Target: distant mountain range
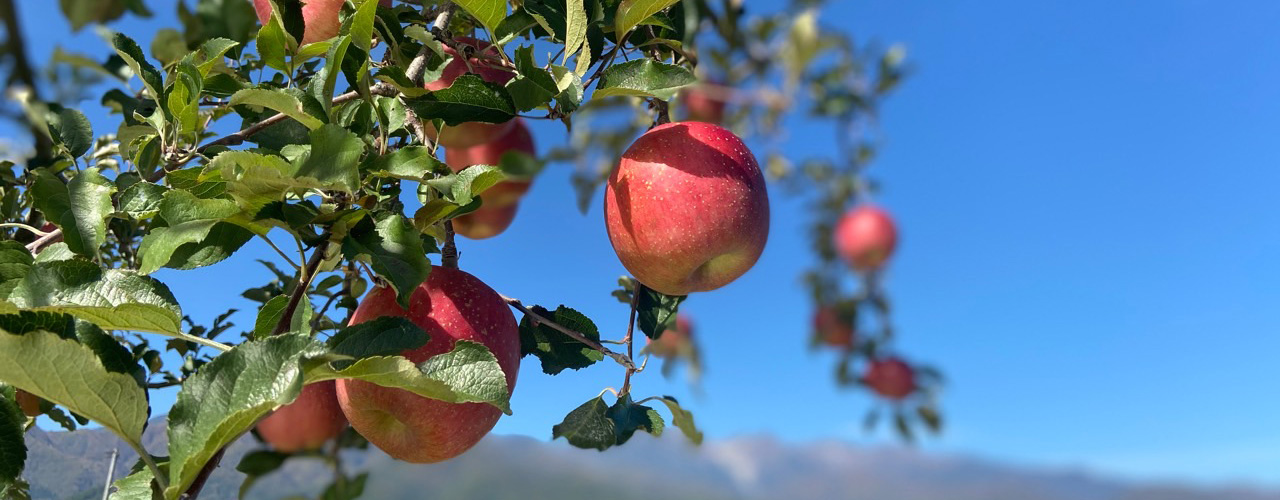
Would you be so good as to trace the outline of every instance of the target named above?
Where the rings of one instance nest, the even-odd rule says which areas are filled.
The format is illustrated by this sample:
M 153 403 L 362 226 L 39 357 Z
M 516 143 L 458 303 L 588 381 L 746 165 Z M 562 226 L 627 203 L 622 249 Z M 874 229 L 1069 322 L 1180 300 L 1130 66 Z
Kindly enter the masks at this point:
M 599 500 L 773 500 L 1280 500 L 1280 492 L 1236 489 L 1194 489 L 1182 486 L 1133 484 L 1068 472 L 1032 471 L 971 458 L 928 454 L 902 449 L 863 449 L 841 441 L 791 444 L 765 437 L 736 438 L 692 447 L 677 439 L 635 438 L 625 446 L 602 453 L 516 436 L 490 436 L 468 453 L 450 462 L 428 466 L 399 463 L 377 452 L 351 455 L 345 462 L 353 469 L 371 472 L 363 498 L 381 500 Z M 34 499 L 96 499 L 100 497 L 111 449 L 120 448 L 117 477 L 124 475 L 136 457 L 110 434 L 100 429 L 68 433 L 33 430 L 28 436 L 29 456 L 26 473 Z M 327 480 L 328 471 L 316 460 L 297 459 L 253 486 L 247 496 L 256 499 L 277 499 L 297 495 L 314 495 Z M 200 498 L 236 499 L 241 477 L 233 466 L 257 444 L 248 436 L 232 446 Z M 163 422 L 155 422 L 143 439 L 149 450 L 164 449 Z

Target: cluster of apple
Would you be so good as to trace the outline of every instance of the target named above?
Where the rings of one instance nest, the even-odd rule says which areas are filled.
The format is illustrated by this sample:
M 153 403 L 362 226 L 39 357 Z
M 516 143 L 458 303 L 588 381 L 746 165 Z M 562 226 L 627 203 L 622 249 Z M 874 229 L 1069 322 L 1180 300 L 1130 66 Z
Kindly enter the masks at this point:
M 642 285 L 668 296 L 720 289 L 752 268 L 764 249 L 769 229 L 769 203 L 764 179 L 754 156 L 738 136 L 715 124 L 691 121 L 658 125 L 639 137 L 622 156 L 609 181 L 605 197 L 605 219 L 609 237 L 621 262 Z M 430 463 L 448 460 L 473 447 L 496 423 L 502 414 L 495 406 L 479 403 L 448 403 L 357 380 L 338 380 L 307 385 L 293 403 L 280 408 L 257 424 L 257 435 L 281 452 L 315 449 L 350 426 L 391 457 L 410 462 Z M 351 325 L 387 316 L 407 318 L 430 335 L 428 344 L 401 354 L 416 363 L 449 351 L 458 339 L 483 343 L 495 356 L 513 390 L 521 356 L 518 325 L 504 298 L 476 277 L 457 269 L 435 266 L 426 281 L 411 294 L 409 309 L 401 308 L 391 287 L 378 287 L 369 292 L 352 314 Z M 423 123 L 429 135 L 445 148 L 446 162 L 456 171 L 475 165 L 497 165 L 508 151 L 534 155 L 532 135 L 520 118 L 497 124 L 472 122 L 438 131 Z M 456 234 L 478 239 L 497 235 L 512 223 L 520 198 L 531 185 L 528 179 L 510 179 L 483 192 L 480 210 L 452 219 Z M 461 36 L 453 41 L 465 54 L 450 46 L 444 50 L 452 57 L 437 80 L 425 84 L 428 91 L 448 88 L 461 74 L 474 73 L 489 82 L 503 84 L 515 76 L 491 44 Z M 304 5 L 305 42 L 314 36 L 322 39 L 336 29 L 336 9 L 314 0 Z M 661 336 L 659 345 L 679 346 L 692 330 L 684 317 L 670 335 Z M 271 15 L 270 0 L 254 0 L 262 21 Z

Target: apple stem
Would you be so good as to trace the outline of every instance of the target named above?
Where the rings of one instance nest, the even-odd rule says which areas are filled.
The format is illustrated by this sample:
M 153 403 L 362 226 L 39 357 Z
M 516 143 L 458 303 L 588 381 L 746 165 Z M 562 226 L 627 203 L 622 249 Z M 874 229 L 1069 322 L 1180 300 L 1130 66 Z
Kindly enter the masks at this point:
M 615 360 L 615 361 L 629 370 L 634 370 L 636 367 L 630 356 L 615 352 L 605 347 L 601 344 L 588 338 L 579 332 L 572 330 L 534 312 L 528 308 L 518 299 L 502 296 L 503 300 L 512 307 L 520 311 L 533 321 L 535 325 L 541 324 L 552 328 Z
M 447 220 L 444 222 L 445 234 L 445 243 L 442 252 L 442 265 L 447 268 L 458 269 L 459 254 L 455 242 L 455 232 L 452 220 Z

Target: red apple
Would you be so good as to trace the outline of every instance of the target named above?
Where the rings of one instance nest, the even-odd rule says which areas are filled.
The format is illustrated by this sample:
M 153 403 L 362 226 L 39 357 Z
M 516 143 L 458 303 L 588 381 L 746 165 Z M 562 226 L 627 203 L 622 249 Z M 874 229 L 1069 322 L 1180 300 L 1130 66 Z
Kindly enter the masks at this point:
M 872 361 L 864 377 L 864 383 L 876 393 L 885 398 L 896 400 L 902 399 L 914 392 L 915 388 L 914 371 L 907 363 L 896 357 L 889 357 Z
M 827 345 L 840 348 L 848 348 L 854 346 L 855 334 L 853 326 L 848 318 L 843 317 L 834 306 L 820 306 L 814 315 L 813 327 L 820 340 Z
M 726 101 L 721 90 L 725 88 L 720 84 L 713 81 L 709 83 L 694 86 L 685 92 L 683 97 L 688 113 L 689 120 L 720 124 L 724 121 Z
M 344 0 L 301 0 L 304 23 L 304 34 L 302 40 L 297 41 L 300 45 L 304 45 L 332 38 L 339 34 L 340 25 L 339 16 Z M 272 13 L 271 0 L 253 0 L 255 11 L 260 22 L 266 24 L 269 20 Z M 390 7 L 392 0 L 381 0 L 380 5 L 384 7 Z
M 42 414 L 41 407 L 41 398 L 25 391 L 21 390 L 15 390 L 15 400 L 22 412 L 29 417 L 35 417 Z
M 511 225 L 518 210 L 518 204 L 513 203 L 505 206 L 495 206 L 483 205 L 475 211 L 453 219 L 453 227 L 456 234 L 472 239 L 487 239 L 502 233 Z
M 347 425 L 347 421 L 337 402 L 334 380 L 305 385 L 295 401 L 276 410 L 257 424 L 257 430 L 262 439 L 278 451 L 289 453 L 305 450 L 318 449 L 327 441 L 338 436 Z
M 442 267 L 433 267 L 428 279 L 413 292 L 408 310 L 397 304 L 395 291 L 388 287 L 376 287 L 361 302 L 353 314 L 351 323 L 356 324 L 385 316 L 405 317 L 426 331 L 431 337 L 425 346 L 404 352 L 404 356 L 416 363 L 451 350 L 457 340 L 475 341 L 486 346 L 492 351 L 505 374 L 509 390 L 514 388 L 520 360 L 520 343 L 516 320 L 502 297 L 478 279 L 463 271 Z M 502 414 L 495 406 L 482 403 L 449 403 L 422 397 L 400 389 L 386 388 L 362 381 L 350 379 L 337 381 L 338 402 L 355 430 L 393 458 L 416 463 L 433 463 L 453 458 L 468 450 L 492 429 Z
M 474 165 L 499 165 L 503 154 L 509 151 L 516 151 L 531 155 L 537 155 L 532 135 L 528 127 L 520 118 L 511 121 L 510 129 L 495 140 L 478 144 L 467 148 L 446 148 L 446 161 L 455 172 Z M 528 191 L 532 181 L 524 180 L 508 180 L 491 187 L 481 195 L 487 207 L 501 207 L 515 203 Z
M 645 133 L 630 146 L 607 182 L 604 211 L 608 235 L 621 263 L 644 285 L 669 296 L 718 289 L 744 274 L 759 258 L 767 241 L 769 226 L 769 204 L 765 183 L 756 159 L 737 135 L 716 125 L 700 122 L 683 122 L 661 125 Z
M 893 253 L 897 240 L 897 232 L 893 220 L 886 211 L 871 205 L 861 205 L 849 211 L 839 220 L 835 229 L 834 242 L 838 253 L 856 269 L 866 271 L 880 268 Z
M 649 351 L 659 357 L 672 357 L 688 350 L 691 345 L 694 331 L 691 320 L 684 313 L 678 313 L 674 326 L 667 329 L 654 341 L 649 345 Z
M 424 85 L 427 90 L 436 91 L 450 87 L 459 76 L 470 72 L 479 75 L 484 81 L 504 85 L 516 75 L 508 63 L 498 62 L 503 60 L 498 48 L 488 42 L 467 37 L 456 37 L 453 42 L 474 48 L 474 56 L 469 59 L 462 58 L 453 47 L 445 45 L 443 51 L 454 58 L 443 68 L 440 78 Z M 438 138 L 438 142 L 447 148 L 468 148 L 482 143 L 494 141 L 508 132 L 514 121 L 510 120 L 504 123 L 496 124 L 477 122 L 467 122 L 454 126 L 448 126 Z M 437 140 L 437 133 L 434 127 L 429 121 L 424 121 L 424 128 L 428 136 L 433 140 Z

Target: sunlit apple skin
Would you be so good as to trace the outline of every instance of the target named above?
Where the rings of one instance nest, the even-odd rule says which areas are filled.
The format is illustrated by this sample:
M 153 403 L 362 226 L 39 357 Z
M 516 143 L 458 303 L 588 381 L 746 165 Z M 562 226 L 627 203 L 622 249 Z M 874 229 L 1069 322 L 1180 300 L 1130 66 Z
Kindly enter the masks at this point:
M 891 216 L 881 208 L 871 205 L 861 205 L 850 210 L 839 220 L 835 229 L 834 240 L 837 253 L 856 269 L 864 271 L 880 269 L 893 253 L 897 243 L 897 232 L 895 224 Z
M 833 306 L 822 306 L 814 313 L 813 326 L 820 340 L 829 347 L 848 348 L 853 346 L 855 338 L 855 332 L 852 324 L 840 317 L 839 313 Z
M 304 45 L 332 38 L 339 34 L 340 24 L 339 16 L 344 0 L 303 0 L 302 13 L 304 21 L 304 32 L 302 40 L 298 40 L 300 45 Z M 259 21 L 264 24 L 268 22 L 271 16 L 272 9 L 270 0 L 253 0 L 254 6 Z M 392 0 L 381 0 L 380 5 L 384 7 L 390 7 Z
M 741 276 L 754 265 L 763 251 L 769 232 L 769 204 L 765 183 L 756 160 L 738 136 L 716 125 L 700 122 L 681 122 L 662 125 L 645 133 L 630 146 L 607 182 L 604 213 L 609 238 L 622 264 L 644 285 L 669 296 L 718 289 Z
M 520 357 L 518 326 L 507 304 L 497 293 L 478 279 L 460 270 L 434 266 L 428 280 L 412 293 L 408 311 L 395 302 L 395 292 L 387 286 L 373 289 L 354 311 L 351 323 L 356 324 L 384 316 L 406 317 L 431 335 L 429 342 L 422 347 L 404 352 L 404 356 L 416 363 L 451 350 L 458 339 L 480 342 L 491 350 L 505 374 L 509 390 L 515 387 Z M 416 463 L 435 463 L 455 457 L 469 449 L 491 430 L 502 414 L 496 407 L 482 403 L 453 404 L 421 397 L 406 391 L 382 387 L 358 380 L 339 380 L 337 386 L 338 402 L 355 430 L 393 458 Z
M 335 382 L 330 380 L 305 385 L 295 401 L 278 409 L 257 424 L 257 430 L 262 439 L 278 451 L 289 453 L 320 448 L 325 442 L 338 436 L 347 424 L 347 419 L 339 407 L 336 397 Z
M 515 76 L 514 71 L 505 65 L 475 56 L 468 61 L 459 56 L 455 48 L 445 45 L 443 51 L 454 58 L 443 69 L 440 78 L 424 85 L 427 90 L 436 91 L 450 87 L 457 78 L 470 70 L 488 82 L 504 85 Z M 495 124 L 479 122 L 468 122 L 455 126 L 447 126 L 438 138 L 434 126 L 424 121 L 424 129 L 429 137 L 447 148 L 467 148 L 495 140 L 501 137 L 509 131 L 514 121 L 508 121 L 503 123 Z M 501 58 L 497 48 L 488 42 L 467 37 L 454 37 L 455 42 L 475 48 L 475 54 Z
M 534 140 L 528 126 L 518 118 L 510 122 L 510 130 L 495 140 L 478 144 L 467 148 L 446 148 L 446 161 L 452 170 L 456 172 L 473 165 L 499 165 L 503 154 L 509 151 L 516 151 L 531 155 L 537 155 Z M 516 202 L 530 189 L 531 181 L 519 180 L 502 181 L 485 191 L 481 196 L 486 206 L 505 206 Z
M 39 416 L 43 413 L 40 408 L 41 399 L 37 396 L 22 390 L 15 390 L 15 400 L 24 415 L 31 417 Z
M 692 321 L 684 313 L 678 313 L 674 326 L 666 330 L 654 341 L 649 345 L 649 351 L 658 357 L 671 357 L 677 355 L 692 342 L 694 331 Z
M 723 123 L 727 101 L 707 88 L 711 85 L 718 85 L 713 83 L 709 85 L 705 84 L 692 87 L 682 96 L 688 112 L 689 120 L 718 124 Z
M 894 400 L 900 400 L 911 394 L 915 389 L 914 370 L 906 363 L 899 358 L 890 357 L 871 361 L 863 381 L 876 393 L 883 397 Z
M 480 240 L 494 237 L 504 232 L 512 223 L 518 211 L 518 204 L 513 204 L 502 206 L 496 206 L 492 207 L 485 205 L 473 212 L 453 219 L 453 227 L 456 234 L 472 239 Z

